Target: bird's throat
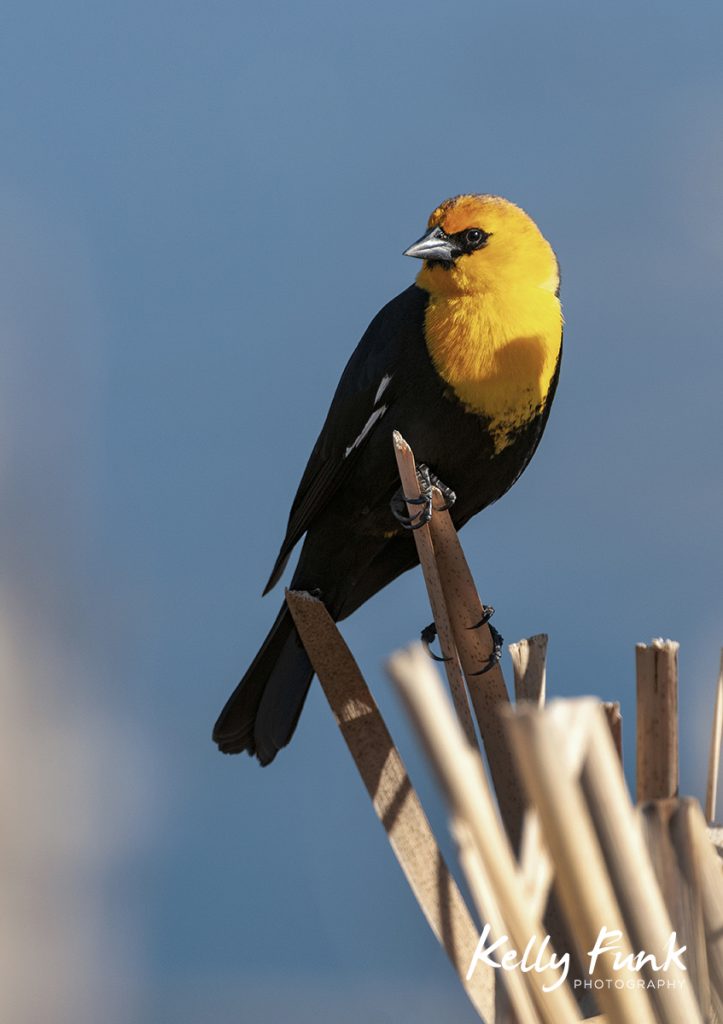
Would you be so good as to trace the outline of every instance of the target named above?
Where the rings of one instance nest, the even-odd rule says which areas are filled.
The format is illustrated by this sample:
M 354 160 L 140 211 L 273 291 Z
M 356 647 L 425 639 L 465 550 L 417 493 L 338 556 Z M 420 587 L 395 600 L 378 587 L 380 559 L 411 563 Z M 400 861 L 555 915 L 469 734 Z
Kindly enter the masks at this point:
M 562 328 L 560 301 L 548 289 L 528 288 L 514 295 L 498 296 L 492 293 L 481 295 L 430 296 L 425 315 L 426 344 L 435 369 L 454 394 L 469 411 L 488 418 L 496 449 L 500 451 L 512 442 L 517 431 L 538 414 L 544 406 L 552 384 L 560 353 Z

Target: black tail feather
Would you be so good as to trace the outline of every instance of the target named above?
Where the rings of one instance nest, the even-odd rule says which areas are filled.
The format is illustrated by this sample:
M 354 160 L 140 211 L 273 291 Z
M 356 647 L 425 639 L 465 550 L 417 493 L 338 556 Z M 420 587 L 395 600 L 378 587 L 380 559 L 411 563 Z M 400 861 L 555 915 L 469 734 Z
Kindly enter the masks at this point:
M 262 765 L 269 764 L 281 748 L 290 741 L 299 718 L 313 675 L 312 666 L 301 644 L 288 608 L 284 604 L 255 659 L 227 702 L 214 727 L 213 738 L 223 753 L 238 753 L 244 751 L 257 756 Z

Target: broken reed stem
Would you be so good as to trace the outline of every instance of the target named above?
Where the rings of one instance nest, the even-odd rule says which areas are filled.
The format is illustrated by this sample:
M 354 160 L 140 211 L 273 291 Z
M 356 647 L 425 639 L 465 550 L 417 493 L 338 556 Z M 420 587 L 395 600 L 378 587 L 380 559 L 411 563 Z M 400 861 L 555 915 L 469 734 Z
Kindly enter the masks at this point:
M 665 949 L 674 928 L 654 871 L 639 822 L 629 797 L 620 761 L 617 755 L 602 711 L 596 706 L 590 722 L 589 744 L 582 774 L 582 787 L 599 839 L 609 874 L 634 948 L 654 954 L 660 963 L 665 959 Z M 672 962 L 666 974 L 666 979 L 680 984 L 667 988 L 652 987 L 652 1001 L 661 1024 L 695 1024 L 701 1020 L 699 1009 L 684 973 Z M 643 969 L 650 981 L 655 981 L 656 975 Z
M 549 857 L 548 851 L 543 840 L 539 816 L 533 808 L 528 807 L 525 812 L 521 838 L 519 858 L 520 870 L 524 880 L 527 895 L 534 915 L 541 917 L 544 913 L 551 884 L 554 878 L 554 869 Z
M 574 718 L 578 745 L 588 732 L 590 719 L 597 710 L 597 702 L 589 700 L 568 702 L 567 720 L 561 728 L 561 712 L 539 711 L 525 704 L 518 705 L 508 713 L 508 723 L 528 797 L 539 813 L 545 840 L 556 868 L 555 883 L 581 955 L 593 949 L 602 926 L 621 931 L 620 947 L 623 956 L 633 953 L 625 935 L 625 926 L 605 864 L 589 812 L 576 779 L 570 773 L 569 727 Z M 600 1006 L 616 1024 L 656 1024 L 646 992 L 637 988 L 636 974 L 626 967 L 612 974 L 599 958 L 594 965 L 593 976 L 604 984 L 595 994 Z M 632 986 L 617 990 L 615 981 Z
M 650 645 L 636 644 L 637 705 L 637 802 L 678 796 L 679 765 L 678 759 L 678 643 L 670 640 L 654 639 Z
M 495 986 L 492 967 L 481 965 L 468 982 L 466 974 L 479 940 L 478 932 L 460 892 L 443 859 L 424 811 L 373 697 L 349 649 L 321 601 L 304 592 L 287 591 L 286 599 L 297 629 L 341 731 L 406 878 L 433 932 L 446 951 L 473 1005 L 485 1022 L 494 1020 Z
M 602 708 L 606 718 L 613 742 L 621 764 L 623 763 L 622 734 L 622 721 L 621 706 L 619 702 L 602 702 Z
M 493 936 L 502 936 L 506 934 L 506 923 L 495 893 L 484 867 L 470 831 L 464 820 L 453 815 L 450 824 L 450 830 L 457 844 L 459 862 L 466 878 L 480 919 L 488 923 Z M 515 1008 L 514 1024 L 539 1024 L 533 1001 L 521 972 L 513 971 L 499 979 L 509 998 L 509 1006 Z M 495 1016 L 495 1024 L 498 1024 L 499 998 Z
M 547 634 L 538 634 L 508 645 L 508 649 L 513 663 L 515 695 L 516 702 L 529 701 L 540 707 L 544 706 L 546 693 L 546 658 L 548 639 Z
M 705 942 L 700 872 L 686 807 L 690 801 L 671 799 L 647 802 L 639 808 L 639 815 L 653 867 L 675 932 L 678 946 L 686 946 L 685 961 L 689 982 L 698 1001 L 704 1021 L 710 1020 L 711 1004 L 711 991 Z
M 416 646 L 397 653 L 388 661 L 388 670 L 401 695 L 428 754 L 453 813 L 468 829 L 506 929 L 509 940 L 505 947 L 522 951 L 530 944 L 530 961 L 535 959 L 546 931 L 539 918 L 532 914 L 513 852 L 498 815 L 481 760 L 465 741 L 459 724 L 453 715 L 437 674 L 422 647 Z M 566 1024 L 580 1019 L 574 1000 L 567 985 L 544 993 L 544 975 L 533 971 L 526 975 L 538 1015 L 543 1024 Z M 648 1024 L 647 1018 L 641 1018 L 634 1024 Z M 516 989 L 507 987 L 512 1001 Z M 546 959 L 552 952 L 548 945 L 544 953 Z
M 686 800 L 686 818 L 699 870 L 702 895 L 701 899 L 705 933 L 708 969 L 711 982 L 711 996 L 717 1022 L 723 1020 L 723 869 L 719 855 L 709 840 L 702 812 L 695 800 Z
M 429 524 L 412 531 L 422 570 L 442 653 L 449 686 L 460 722 L 470 745 L 478 749 L 477 741 L 445 596 L 439 575 Z M 403 492 L 406 498 L 419 497 L 420 491 L 413 451 L 399 432 L 393 431 L 393 441 L 395 454 Z M 407 505 L 408 515 L 413 516 L 419 512 L 421 506 Z
M 721 744 L 723 736 L 723 648 L 721 652 L 719 676 L 717 683 L 709 758 L 705 810 L 705 815 L 708 822 L 714 823 L 716 816 L 717 793 Z
M 502 817 L 514 849 L 518 847 L 524 805 L 509 745 L 499 713 L 500 709 L 509 706 L 508 692 L 499 662 L 494 664 L 482 675 L 477 675 L 481 667 L 488 664 L 494 645 L 488 624 L 478 626 L 484 616 L 484 610 L 449 511 L 434 511 L 430 525 L 434 554 L 467 687 L 486 753 Z

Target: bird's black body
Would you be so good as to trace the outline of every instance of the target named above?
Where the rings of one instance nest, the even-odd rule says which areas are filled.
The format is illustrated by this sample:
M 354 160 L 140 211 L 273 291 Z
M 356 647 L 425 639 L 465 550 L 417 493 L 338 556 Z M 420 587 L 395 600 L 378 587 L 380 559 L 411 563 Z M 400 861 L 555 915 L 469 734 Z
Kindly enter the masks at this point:
M 559 363 L 551 385 L 534 414 L 498 453 L 486 417 L 467 411 L 435 371 L 425 343 L 425 309 L 430 296 L 414 284 L 386 305 L 372 321 L 344 371 L 325 422 L 302 479 L 290 515 L 287 534 L 266 590 L 276 583 L 295 544 L 306 535 L 291 589 L 318 591 L 333 618 L 341 620 L 403 572 L 418 564 L 413 536 L 394 519 L 389 504 L 399 484 L 392 440 L 392 430 L 399 430 L 411 446 L 419 463 L 425 463 L 458 497 L 450 513 L 457 528 L 504 494 L 526 467 L 541 438 L 557 382 Z M 284 606 L 258 656 L 225 707 L 214 729 L 214 738 L 224 752 L 248 751 L 267 764 L 291 737 L 313 673 Z

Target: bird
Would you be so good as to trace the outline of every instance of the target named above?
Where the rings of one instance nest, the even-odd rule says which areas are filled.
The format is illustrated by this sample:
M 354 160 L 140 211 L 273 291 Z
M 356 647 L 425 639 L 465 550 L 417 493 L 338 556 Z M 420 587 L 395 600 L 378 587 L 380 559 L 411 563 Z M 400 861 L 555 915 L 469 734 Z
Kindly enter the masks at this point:
M 305 538 L 290 587 L 319 595 L 335 622 L 347 617 L 390 582 L 419 563 L 411 532 L 431 515 L 431 483 L 440 485 L 456 529 L 507 492 L 530 462 L 546 425 L 559 378 L 563 333 L 559 264 L 554 250 L 530 216 L 510 200 L 490 194 L 462 194 L 446 200 L 431 213 L 425 233 L 403 253 L 423 262 L 415 282 L 386 304 L 373 319 L 345 367 L 291 507 L 286 533 L 264 593 L 277 584 L 298 541 Z M 247 752 L 267 766 L 291 740 L 313 677 L 313 669 L 284 603 L 255 659 L 225 705 L 213 729 L 213 739 L 223 753 Z M 399 430 L 414 450 L 425 504 L 410 516 L 401 494 L 392 441 L 392 430 Z

